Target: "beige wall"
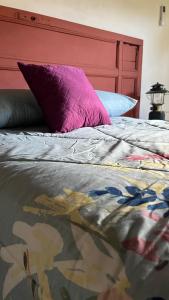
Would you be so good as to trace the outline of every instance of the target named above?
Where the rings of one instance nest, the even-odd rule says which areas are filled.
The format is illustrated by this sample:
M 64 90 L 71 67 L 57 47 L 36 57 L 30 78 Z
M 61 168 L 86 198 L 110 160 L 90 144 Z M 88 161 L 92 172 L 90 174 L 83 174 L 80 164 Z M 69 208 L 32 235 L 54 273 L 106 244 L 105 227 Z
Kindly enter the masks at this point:
M 51 16 L 80 23 L 87 25 L 120 33 L 137 37 L 144 40 L 143 70 L 142 79 L 142 92 L 140 117 L 147 118 L 149 107 L 149 102 L 144 94 L 150 87 L 154 83 L 158 81 L 164 84 L 169 90 L 169 0 L 86 0 L 0 0 L 1 5 L 18 8 Z M 167 6 L 166 21 L 166 25 L 161 28 L 158 24 L 160 3 Z M 169 95 L 165 98 L 169 102 Z M 169 103 L 168 105 L 167 110 L 169 111 Z

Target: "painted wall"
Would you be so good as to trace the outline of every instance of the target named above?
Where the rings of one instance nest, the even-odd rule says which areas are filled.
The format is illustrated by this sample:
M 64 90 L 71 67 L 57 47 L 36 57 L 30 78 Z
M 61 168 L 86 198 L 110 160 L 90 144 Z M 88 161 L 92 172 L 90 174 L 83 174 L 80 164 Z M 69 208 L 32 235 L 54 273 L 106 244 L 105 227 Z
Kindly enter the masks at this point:
M 152 84 L 158 81 L 164 84 L 169 90 L 169 0 L 140 0 L 75 0 L 0 0 L 0 4 L 11 7 L 18 8 L 67 20 L 107 30 L 137 37 L 144 40 L 143 66 L 142 81 L 142 88 L 141 103 L 140 118 L 147 118 L 149 109 L 149 102 L 145 94 Z M 166 5 L 166 22 L 165 26 L 159 26 L 159 10 L 161 4 Z M 169 120 L 169 96 L 166 97 L 168 116 Z

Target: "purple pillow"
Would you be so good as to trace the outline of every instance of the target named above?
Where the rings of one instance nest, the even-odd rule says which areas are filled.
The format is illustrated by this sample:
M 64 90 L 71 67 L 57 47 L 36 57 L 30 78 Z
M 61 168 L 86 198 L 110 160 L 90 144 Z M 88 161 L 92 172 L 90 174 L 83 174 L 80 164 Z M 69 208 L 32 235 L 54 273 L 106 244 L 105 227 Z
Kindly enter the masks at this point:
M 41 108 L 48 126 L 51 132 L 67 132 L 81 127 L 90 126 L 95 126 L 105 124 L 111 124 L 108 114 L 95 92 L 92 86 L 89 82 L 82 69 L 70 66 L 66 66 L 60 65 L 56 66 L 50 65 L 44 65 L 24 64 L 19 62 L 18 65 L 24 77 L 37 100 Z

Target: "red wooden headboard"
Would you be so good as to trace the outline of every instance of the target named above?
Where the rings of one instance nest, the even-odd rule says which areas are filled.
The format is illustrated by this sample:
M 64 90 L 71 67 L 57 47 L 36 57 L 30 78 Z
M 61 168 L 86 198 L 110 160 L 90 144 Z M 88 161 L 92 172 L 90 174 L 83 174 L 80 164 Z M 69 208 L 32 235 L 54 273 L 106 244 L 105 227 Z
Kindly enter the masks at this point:
M 139 39 L 98 29 L 58 19 L 16 9 L 0 6 L 0 89 L 7 88 L 11 89 L 20 88 L 28 88 L 22 76 L 17 67 L 16 61 L 21 61 L 26 63 L 47 64 L 66 64 L 82 67 L 95 89 L 113 91 L 131 96 L 139 100 L 140 98 L 141 74 L 143 41 Z M 130 116 L 137 117 L 139 113 L 139 101 L 137 106 L 133 111 L 129 113 Z

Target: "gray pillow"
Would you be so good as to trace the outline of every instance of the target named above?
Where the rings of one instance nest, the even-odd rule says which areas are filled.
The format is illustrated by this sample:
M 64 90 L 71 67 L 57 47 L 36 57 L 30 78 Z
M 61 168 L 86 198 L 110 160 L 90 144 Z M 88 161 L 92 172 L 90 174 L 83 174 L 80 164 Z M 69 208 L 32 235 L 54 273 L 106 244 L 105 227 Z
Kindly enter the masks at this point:
M 38 104 L 37 103 L 35 98 L 30 90 L 13 90 L 1 89 L 0 92 L 0 128 L 10 128 L 20 126 L 31 126 L 35 125 L 42 124 L 44 123 L 42 113 L 40 108 Z

